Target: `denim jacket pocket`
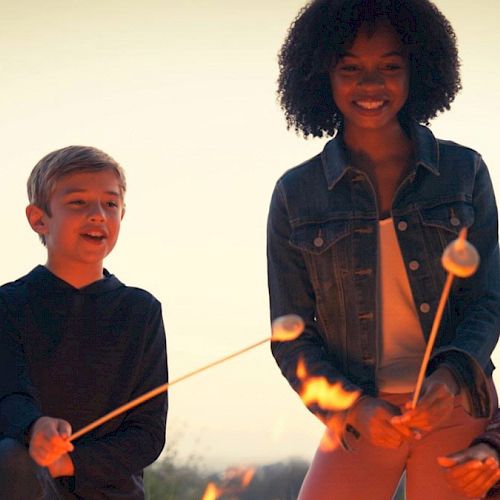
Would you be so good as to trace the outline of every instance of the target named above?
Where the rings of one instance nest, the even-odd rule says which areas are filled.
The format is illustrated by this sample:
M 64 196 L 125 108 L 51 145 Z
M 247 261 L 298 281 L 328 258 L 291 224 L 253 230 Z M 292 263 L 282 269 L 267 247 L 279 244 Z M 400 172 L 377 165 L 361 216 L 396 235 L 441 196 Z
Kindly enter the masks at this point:
M 437 204 L 434 206 L 420 209 L 423 225 L 439 228 L 456 235 L 458 234 L 461 228 L 465 227 L 470 228 L 474 222 L 474 210 L 473 205 L 465 201 L 452 201 L 450 202 Z
M 344 220 L 331 220 L 321 223 L 310 223 L 297 226 L 292 231 L 290 238 L 290 244 L 302 251 L 315 255 L 320 255 L 332 247 L 336 243 L 346 237 L 349 233 L 349 228 L 348 221 Z
M 470 228 L 474 222 L 474 207 L 466 201 L 460 200 L 452 200 L 447 202 L 434 205 L 420 210 L 424 230 L 427 229 L 427 244 L 435 256 L 431 263 L 433 269 L 432 274 L 444 280 L 446 271 L 442 268 L 441 256 L 447 245 L 457 237 L 460 230 L 464 227 Z M 444 342 L 451 342 L 452 336 L 463 316 L 465 309 L 473 298 L 471 294 L 471 284 L 469 280 L 455 279 L 453 285 L 447 305 L 447 313 L 442 321 L 443 328 L 441 338 Z
M 349 220 L 341 219 L 331 219 L 326 221 L 306 223 L 293 228 L 288 242 L 302 253 L 315 294 L 315 315 L 320 326 L 319 332 L 324 342 L 328 354 L 334 365 L 341 368 L 344 374 L 348 374 L 348 361 L 347 330 L 345 281 L 349 279 L 352 256 L 349 251 L 349 238 L 352 228 Z

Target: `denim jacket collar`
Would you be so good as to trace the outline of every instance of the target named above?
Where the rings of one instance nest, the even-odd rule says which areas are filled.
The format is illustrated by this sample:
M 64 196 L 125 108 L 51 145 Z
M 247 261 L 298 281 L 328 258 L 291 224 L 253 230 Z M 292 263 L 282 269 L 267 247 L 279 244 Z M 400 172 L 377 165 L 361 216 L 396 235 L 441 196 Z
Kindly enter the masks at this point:
M 436 139 L 430 129 L 415 122 L 410 125 L 410 132 L 415 148 L 415 169 L 421 166 L 427 169 L 436 176 L 440 176 L 439 161 L 439 147 Z M 333 189 L 337 182 L 345 175 L 348 170 L 352 169 L 348 162 L 342 131 L 339 131 L 334 138 L 326 144 L 321 154 L 321 159 L 328 185 L 329 190 Z

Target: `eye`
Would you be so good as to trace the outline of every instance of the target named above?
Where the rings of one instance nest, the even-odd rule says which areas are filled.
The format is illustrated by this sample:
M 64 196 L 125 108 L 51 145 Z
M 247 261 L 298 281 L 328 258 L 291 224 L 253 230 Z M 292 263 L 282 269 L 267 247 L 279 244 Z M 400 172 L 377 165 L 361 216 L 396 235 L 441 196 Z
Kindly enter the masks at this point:
M 359 66 L 358 66 L 354 64 L 344 64 L 339 67 L 340 71 L 347 73 L 351 73 L 355 72 L 359 70 Z
M 76 206 L 80 206 L 85 204 L 85 201 L 81 199 L 73 199 L 75 200 L 71 200 L 67 203 L 70 205 Z
M 398 71 L 403 69 L 403 65 L 399 63 L 385 63 L 387 64 L 383 65 L 382 70 L 390 72 L 393 72 Z
M 105 204 L 110 208 L 118 208 L 119 206 L 118 202 L 114 201 L 109 201 Z

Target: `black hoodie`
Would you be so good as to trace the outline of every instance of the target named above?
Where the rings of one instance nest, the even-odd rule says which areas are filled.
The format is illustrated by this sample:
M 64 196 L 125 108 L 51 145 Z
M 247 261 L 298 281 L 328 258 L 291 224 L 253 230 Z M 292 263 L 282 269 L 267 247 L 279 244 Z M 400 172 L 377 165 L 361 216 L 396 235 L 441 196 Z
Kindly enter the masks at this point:
M 104 278 L 78 290 L 56 276 L 42 266 L 38 266 L 25 276 L 0 288 L 0 437 L 10 437 L 26 443 L 26 437 L 31 424 L 42 415 L 65 419 L 70 423 L 74 432 L 115 408 L 167 381 L 166 346 L 160 303 L 147 291 L 126 286 L 106 271 Z M 164 446 L 167 397 L 160 395 L 146 403 L 112 420 L 75 441 L 75 449 L 71 454 L 76 473 L 72 480 L 61 482 L 77 496 L 87 499 L 143 499 L 142 469 L 156 459 Z

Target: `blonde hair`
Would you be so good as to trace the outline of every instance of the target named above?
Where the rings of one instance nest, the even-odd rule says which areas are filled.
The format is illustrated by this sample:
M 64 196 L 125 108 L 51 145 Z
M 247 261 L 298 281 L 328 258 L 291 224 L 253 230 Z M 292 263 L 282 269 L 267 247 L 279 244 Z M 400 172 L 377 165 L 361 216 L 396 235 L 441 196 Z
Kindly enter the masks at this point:
M 124 170 L 111 156 L 96 148 L 88 146 L 69 146 L 50 153 L 43 157 L 34 167 L 27 181 L 27 187 L 29 202 L 42 209 L 50 216 L 50 200 L 56 184 L 59 179 L 68 174 L 76 172 L 95 172 L 105 170 L 112 170 L 118 177 L 122 198 L 126 190 L 126 180 Z

